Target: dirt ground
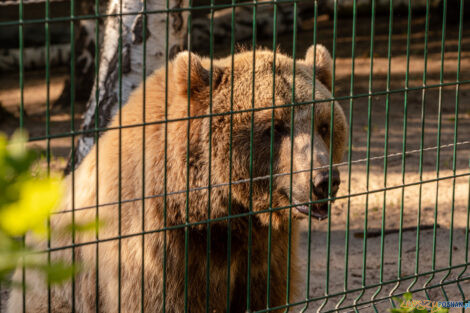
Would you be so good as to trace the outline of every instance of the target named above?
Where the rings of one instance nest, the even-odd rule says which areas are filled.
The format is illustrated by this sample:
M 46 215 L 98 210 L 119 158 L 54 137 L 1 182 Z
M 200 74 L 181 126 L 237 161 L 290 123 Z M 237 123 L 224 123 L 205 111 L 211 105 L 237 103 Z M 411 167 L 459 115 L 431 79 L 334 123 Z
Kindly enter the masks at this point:
M 467 301 L 470 296 L 470 271 L 463 265 L 468 263 L 468 243 L 465 236 L 469 217 L 470 92 L 470 45 L 470 20 L 466 21 L 463 28 L 460 76 L 461 85 L 456 84 L 458 56 L 457 50 L 458 32 L 457 17 L 449 17 L 446 32 L 442 81 L 450 85 L 440 88 L 433 86 L 440 83 L 442 26 L 440 17 L 431 16 L 427 60 L 426 85 L 430 87 L 423 93 L 424 49 L 424 17 L 417 16 L 413 19 L 409 63 L 408 93 L 393 91 L 405 87 L 406 63 L 406 16 L 395 16 L 392 41 L 389 87 L 386 80 L 389 67 L 387 55 L 388 33 L 388 16 L 377 16 L 373 57 L 372 96 L 368 98 L 370 63 L 370 19 L 366 17 L 359 18 L 357 25 L 354 78 L 354 87 L 351 91 L 351 39 L 352 19 L 344 18 L 339 19 L 336 44 L 335 95 L 343 98 L 340 102 L 352 124 L 351 169 L 345 161 L 340 167 L 342 180 L 339 196 L 353 195 L 336 201 L 332 208 L 331 220 L 321 222 L 311 221 L 311 267 L 307 270 L 308 240 L 308 226 L 306 222 L 302 234 L 302 249 L 305 253 L 304 277 L 310 277 L 309 298 L 321 298 L 309 304 L 308 312 L 314 312 L 322 303 L 324 294 L 335 295 L 328 300 L 322 311 L 334 310 L 346 289 L 355 291 L 349 292 L 341 307 L 350 312 L 355 299 L 362 313 L 374 311 L 369 301 L 376 299 L 377 312 L 384 312 L 391 306 L 389 300 L 379 300 L 392 294 L 414 289 L 416 299 L 426 299 L 422 286 L 435 287 L 427 291 L 431 300 L 444 300 L 446 295 L 449 300 L 461 301 L 464 291 Z M 24 106 L 25 112 L 24 124 L 31 137 L 46 136 L 45 110 L 46 90 L 43 72 L 26 72 L 25 77 Z M 14 117 L 2 122 L 0 130 L 9 134 L 18 126 L 19 99 L 18 76 L 2 74 L 0 78 L 0 102 Z M 51 110 L 49 134 L 59 134 L 79 127 L 84 104 L 79 102 L 75 107 L 74 120 L 72 124 L 70 111 L 55 109 Z M 51 168 L 58 170 L 63 169 L 71 144 L 71 138 L 50 139 L 52 158 Z M 57 99 L 67 76 L 66 69 L 53 69 L 50 87 L 50 101 Z M 318 26 L 318 41 L 331 49 L 333 41 L 333 21 L 324 19 Z M 299 31 L 297 38 L 297 56 L 302 56 L 312 41 L 312 31 Z M 440 226 L 436 230 L 435 250 L 433 250 L 433 229 L 422 229 L 418 238 L 416 230 L 404 231 L 400 240 L 397 230 L 400 225 L 416 228 L 417 223 L 426 228 L 436 223 Z M 280 49 L 288 53 L 292 50 L 292 34 L 285 34 L 278 38 Z M 366 227 L 369 232 L 382 229 L 393 232 L 385 236 L 383 243 L 380 236 L 364 239 L 360 237 Z M 229 47 L 227 43 L 220 43 L 215 48 L 215 55 L 226 55 Z M 48 143 L 44 140 L 37 140 L 31 144 L 46 152 Z M 260 38 L 260 45 L 272 47 L 272 38 Z M 370 162 L 367 162 L 367 140 L 370 132 Z M 423 96 L 424 100 L 424 129 L 421 126 Z M 433 276 L 428 273 L 433 269 L 444 269 Z M 459 277 L 466 279 L 459 284 L 450 283 Z M 330 249 L 327 251 L 328 229 L 330 228 Z M 423 275 L 415 280 L 412 276 L 416 271 Z M 405 104 L 407 108 L 407 124 L 404 123 Z M 371 113 L 370 128 L 368 124 L 368 107 Z M 350 100 L 350 94 L 363 96 Z M 406 125 L 406 146 L 404 142 L 404 125 Z M 387 107 L 389 111 L 388 130 L 386 115 Z M 388 89 L 392 91 L 388 97 L 383 91 Z M 406 158 L 402 158 L 402 149 L 406 149 Z M 346 250 L 346 234 L 350 236 Z M 399 285 L 395 281 L 399 276 L 402 280 Z M 455 173 L 459 178 L 447 178 Z M 456 103 L 459 107 L 456 122 Z M 394 188 L 384 192 L 383 187 Z M 377 285 L 381 282 L 386 284 L 381 288 Z M 420 145 L 425 148 L 421 156 Z M 329 267 L 329 280 L 325 277 Z M 454 141 L 459 142 L 454 151 Z

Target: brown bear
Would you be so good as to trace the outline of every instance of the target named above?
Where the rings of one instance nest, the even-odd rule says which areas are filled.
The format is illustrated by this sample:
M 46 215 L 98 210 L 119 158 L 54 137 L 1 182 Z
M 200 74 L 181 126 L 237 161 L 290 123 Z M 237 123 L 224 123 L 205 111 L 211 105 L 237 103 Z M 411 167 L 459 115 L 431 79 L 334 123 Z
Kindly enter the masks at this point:
M 49 245 L 52 257 L 80 264 L 82 269 L 71 282 L 48 289 L 37 272 L 26 271 L 26 312 L 45 312 L 50 304 L 52 312 L 91 312 L 155 312 L 241 312 L 283 307 L 298 297 L 299 283 L 297 252 L 298 221 L 309 216 L 323 218 L 327 216 L 328 201 L 312 202 L 335 195 L 339 185 L 339 171 L 334 167 L 329 170 L 330 156 L 335 164 L 342 159 L 347 135 L 347 123 L 341 107 L 330 99 L 331 57 L 322 45 L 308 49 L 305 59 L 294 61 L 286 55 L 266 50 L 243 51 L 227 58 L 211 61 L 187 52 L 180 53 L 167 67 L 156 71 L 133 94 L 77 170 L 64 179 L 67 191 L 61 211 L 53 216 L 51 224 L 56 229 L 73 222 L 78 224 L 99 218 L 104 223 L 97 233 L 54 234 Z M 24 301 L 21 289 L 14 289 L 8 304 L 8 313 L 20 312 Z M 20 268 L 13 278 L 22 281 Z M 334 109 L 333 125 L 330 125 L 332 105 Z M 330 152 L 330 129 L 334 135 Z

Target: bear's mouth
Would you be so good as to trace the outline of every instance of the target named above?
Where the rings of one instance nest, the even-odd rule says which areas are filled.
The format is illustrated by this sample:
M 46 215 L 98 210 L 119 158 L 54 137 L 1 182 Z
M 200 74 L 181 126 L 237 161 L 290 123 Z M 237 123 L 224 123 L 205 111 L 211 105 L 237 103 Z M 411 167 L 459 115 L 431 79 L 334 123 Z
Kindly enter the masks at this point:
M 320 203 L 312 204 L 312 207 L 311 211 L 308 205 L 300 205 L 295 207 L 299 212 L 303 214 L 308 216 L 310 211 L 310 215 L 310 216 L 315 218 L 319 220 L 320 221 L 326 219 L 328 216 L 328 204 L 327 202 L 325 203 Z

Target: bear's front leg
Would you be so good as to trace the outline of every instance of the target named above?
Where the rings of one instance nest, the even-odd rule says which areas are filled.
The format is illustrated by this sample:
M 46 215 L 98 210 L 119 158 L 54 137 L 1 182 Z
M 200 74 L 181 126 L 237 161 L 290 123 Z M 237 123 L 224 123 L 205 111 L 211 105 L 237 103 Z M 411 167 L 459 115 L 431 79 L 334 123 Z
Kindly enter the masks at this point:
M 268 252 L 268 235 L 257 242 L 257 253 L 253 254 L 251 298 L 253 304 L 252 308 L 260 309 L 283 307 L 275 312 L 284 312 L 287 305 L 294 302 L 299 299 L 298 295 L 300 286 L 298 272 L 299 264 L 297 251 L 298 247 L 298 232 L 294 221 L 293 221 L 290 241 L 287 227 L 284 229 L 273 230 L 271 238 L 271 251 Z M 269 272 L 269 300 L 267 287 L 268 272 Z M 268 264 L 268 253 L 271 254 L 270 260 L 270 264 Z M 289 295 L 286 291 L 289 290 Z

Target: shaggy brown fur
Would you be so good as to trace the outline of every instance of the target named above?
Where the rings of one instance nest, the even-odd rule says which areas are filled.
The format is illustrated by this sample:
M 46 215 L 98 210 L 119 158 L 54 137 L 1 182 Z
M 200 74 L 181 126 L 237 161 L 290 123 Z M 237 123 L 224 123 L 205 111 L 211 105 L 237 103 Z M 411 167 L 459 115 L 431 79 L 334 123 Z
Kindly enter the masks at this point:
M 94 220 L 96 203 L 100 204 L 98 216 L 106 225 L 100 229 L 98 241 L 93 234 L 77 234 L 73 258 L 84 267 L 75 280 L 73 303 L 71 283 L 51 289 L 52 312 L 69 312 L 73 304 L 77 312 L 95 312 L 98 302 L 100 312 L 117 312 L 119 304 L 122 312 L 140 312 L 142 303 L 146 312 L 162 312 L 164 303 L 167 312 L 183 312 L 185 304 L 185 286 L 187 286 L 187 305 L 191 313 L 204 312 L 207 304 L 212 312 L 245 312 L 247 303 L 247 277 L 250 276 L 250 310 L 286 305 L 286 286 L 290 284 L 290 300 L 294 299 L 298 290 L 296 222 L 306 214 L 296 209 L 280 209 L 268 212 L 270 200 L 274 209 L 318 199 L 315 194 L 310 194 L 310 182 L 321 170 L 310 172 L 311 164 L 316 167 L 329 164 L 329 149 L 330 105 L 334 103 L 334 120 L 333 161 L 338 162 L 343 156 L 347 125 L 343 112 L 338 104 L 328 101 L 296 106 L 291 122 L 291 104 L 331 98 L 328 78 L 330 57 L 325 47 L 317 46 L 317 69 L 323 70 L 312 96 L 313 66 L 310 58 L 296 61 L 295 84 L 293 78 L 293 60 L 279 52 L 276 56 L 275 88 L 273 88 L 273 55 L 271 51 L 242 52 L 234 56 L 233 82 L 231 68 L 231 57 L 214 61 L 211 76 L 210 61 L 186 52 L 181 53 L 169 64 L 168 71 L 161 69 L 147 78 L 145 94 L 142 86 L 134 92 L 129 101 L 78 169 L 65 179 L 68 192 L 62 207 L 69 212 L 55 215 L 51 224 L 57 228 L 72 221 L 71 208 L 86 208 L 74 211 L 75 223 Z M 28 271 L 26 279 L 29 286 L 26 295 L 27 312 L 44 312 L 47 308 L 47 289 L 36 273 Z M 274 176 L 271 199 L 269 179 L 256 179 L 250 185 L 250 168 L 252 177 L 269 175 L 271 158 L 273 162 L 273 173 L 294 173 L 292 183 L 288 175 Z M 14 290 L 8 305 L 8 313 L 18 313 L 22 302 L 21 290 Z M 270 303 L 266 304 L 267 290 L 269 225 L 271 225 Z M 70 236 L 59 235 L 52 238 L 52 247 L 63 247 L 72 243 Z M 53 258 L 72 259 L 72 249 L 63 249 L 52 252 Z M 289 250 L 289 217 L 292 212 L 292 237 Z M 287 281 L 287 260 L 291 253 L 290 282 Z M 270 147 L 272 122 L 274 148 L 272 158 Z M 313 141 L 311 134 L 311 116 L 314 116 Z M 324 208 L 324 204 L 312 205 L 312 210 Z M 75 182 L 75 198 L 71 193 L 72 182 Z M 14 275 L 18 281 L 21 277 L 21 269 Z M 218 220 L 209 224 L 204 222 L 209 218 Z M 251 256 L 250 274 L 246 271 Z M 169 82 L 165 89 L 165 74 Z M 230 214 L 240 216 L 227 219 Z M 227 262 L 229 244 L 231 253 Z M 253 70 L 255 77 L 253 93 Z

